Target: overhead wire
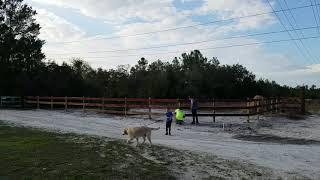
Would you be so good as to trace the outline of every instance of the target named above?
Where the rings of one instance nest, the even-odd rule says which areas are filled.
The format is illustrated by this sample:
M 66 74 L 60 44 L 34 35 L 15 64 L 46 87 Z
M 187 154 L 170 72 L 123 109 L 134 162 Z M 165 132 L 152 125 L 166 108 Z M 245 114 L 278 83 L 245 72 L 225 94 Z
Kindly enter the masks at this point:
M 276 12 L 271 4 L 269 0 L 267 0 L 267 2 L 274 13 L 276 17 L 280 23 L 281 25 L 287 33 L 291 39 L 294 39 L 290 32 L 286 30 L 288 29 L 286 28 L 285 24 L 282 21 L 281 19 Z M 310 61 L 305 54 L 300 48 L 296 41 L 292 41 L 294 42 L 294 44 L 302 56 L 305 60 Z
M 299 28 L 298 22 L 297 21 L 293 14 L 293 13 L 290 9 L 288 12 L 291 16 L 293 20 L 292 24 L 290 20 L 291 19 L 287 16 L 286 12 L 283 12 L 285 16 L 285 18 L 288 22 L 291 27 L 291 28 L 295 29 L 293 28 Z M 310 49 L 309 48 L 304 42 L 305 41 L 299 40 L 299 42 L 300 42 L 302 46 L 305 50 L 307 54 L 312 60 L 315 64 L 317 61 L 317 59 L 310 53 Z M 304 38 L 305 37 L 302 31 L 298 30 L 300 31 L 294 31 L 296 34 L 298 38 L 299 36 L 297 32 L 299 32 L 302 38 Z M 287 2 L 286 0 L 282 0 L 285 2 L 285 6 L 288 8 L 289 7 Z M 283 9 L 282 4 L 278 1 L 280 0 L 276 0 L 279 2 L 280 9 Z
M 276 43 L 284 42 L 295 41 L 302 39 L 302 40 L 309 39 L 316 39 L 320 38 L 320 34 L 319 36 L 313 36 L 302 38 L 294 38 L 278 40 L 267 41 L 261 42 L 249 43 L 241 44 L 237 44 L 225 46 L 221 46 L 205 48 L 196 49 L 199 50 L 205 50 L 222 49 L 236 47 L 250 46 L 255 45 L 263 44 Z M 120 57 L 138 56 L 142 57 L 143 56 L 150 55 L 167 54 L 179 53 L 182 51 L 174 51 L 170 52 L 162 52 L 158 53 L 140 54 L 136 54 L 117 56 L 113 56 L 95 57 L 82 57 L 85 58 L 89 58 L 102 59 Z M 72 58 L 71 56 L 70 58 Z
M 318 24 L 320 24 L 320 6 L 318 2 L 316 1 L 318 0 L 314 0 L 314 4 L 316 8 L 319 22 Z M 320 34 L 320 26 L 318 29 L 318 33 Z
M 310 27 L 306 27 L 295 29 L 297 28 L 286 30 L 274 31 L 258 33 L 247 34 L 243 35 L 239 35 L 222 38 L 218 38 L 201 41 L 190 42 L 175 44 L 164 45 L 148 47 L 125 49 L 103 50 L 99 51 L 77 52 L 65 53 L 50 53 L 50 55 L 71 55 L 87 53 L 90 54 L 104 53 L 115 52 L 120 52 L 138 50 L 157 49 L 161 48 L 170 47 L 181 46 L 197 44 L 205 43 L 209 42 L 225 40 L 232 39 L 242 38 L 246 37 L 250 37 L 266 35 L 280 33 L 284 33 L 288 31 L 305 30 L 318 28 L 317 26 L 314 26 Z
M 147 32 L 141 33 L 132 34 L 122 35 L 107 37 L 103 37 L 91 39 L 86 39 L 70 41 L 55 42 L 49 43 L 52 44 L 64 44 L 81 42 L 88 41 L 103 40 L 110 39 L 114 39 L 127 37 L 131 37 L 147 35 L 159 33 L 164 32 L 180 30 L 180 29 L 193 28 L 198 26 L 202 26 L 212 24 L 223 22 L 232 21 L 244 18 L 248 18 L 253 17 L 265 15 L 279 12 L 291 10 L 295 10 L 313 7 L 313 6 L 320 5 L 320 4 L 315 4 L 313 5 L 306 5 L 297 7 L 289 8 L 291 9 L 277 10 L 268 12 L 264 12 L 250 15 L 240 16 L 232 18 L 225 19 L 212 21 L 205 22 L 192 25 L 178 27 L 165 29 Z
M 254 17 L 274 13 L 281 24 L 285 30 L 260 33 L 233 36 L 224 38 L 213 39 L 201 41 L 183 43 L 175 44 L 164 45 L 149 47 L 136 48 L 126 49 L 117 49 L 111 50 L 97 51 L 73 53 L 55 53 L 57 54 L 49 53 L 52 55 L 66 55 L 75 54 L 92 53 L 96 54 L 97 53 L 118 52 L 138 50 L 142 50 L 163 48 L 168 47 L 189 45 L 229 39 L 263 35 L 286 32 L 289 35 L 290 39 L 286 39 L 270 41 L 251 43 L 230 45 L 198 49 L 200 50 L 219 49 L 235 47 L 248 46 L 271 43 L 290 41 L 293 41 L 298 50 L 305 60 L 309 60 L 305 54 L 302 50 L 304 48 L 310 57 L 312 57 L 310 51 L 309 53 L 307 49 L 302 40 L 310 39 L 319 38 L 318 36 L 309 37 L 305 37 L 302 32 L 302 30 L 315 28 L 320 29 L 316 19 L 317 26 L 311 27 L 299 28 L 297 21 L 296 23 L 298 28 L 295 28 L 291 23 L 285 12 L 289 11 L 293 19 L 292 10 L 312 7 L 313 8 L 320 4 L 310 2 L 312 4 L 291 8 L 290 9 L 285 0 L 287 10 L 281 7 L 281 10 L 276 10 L 272 7 L 271 3 L 267 0 L 272 10 L 271 12 L 266 12 L 250 15 L 236 17 L 232 18 L 213 21 L 186 26 L 172 28 L 153 31 L 142 33 L 114 36 L 108 37 L 104 37 L 92 39 L 85 39 L 73 41 L 55 42 L 55 44 L 73 43 L 78 42 L 98 40 L 109 39 L 138 36 L 147 35 L 163 32 L 179 30 L 180 29 L 191 28 L 199 26 L 217 23 L 221 22 L 232 21 L 237 19 Z M 86 58 L 106 58 L 115 57 L 138 56 L 150 55 L 163 54 L 168 54 L 182 52 L 180 51 L 173 52 L 169 52 L 148 54 L 144 54 L 140 55 L 136 54 L 131 54 L 123 56 L 118 56 L 96 57 L 83 57 Z M 281 19 L 278 15 L 279 12 L 283 12 L 285 15 L 292 29 L 287 29 Z M 298 38 L 294 38 L 291 34 L 292 31 L 296 33 L 297 37 Z M 298 31 L 302 34 L 302 38 L 299 37 L 296 31 Z M 301 42 L 302 48 L 299 47 L 296 41 Z
M 320 6 L 317 0 L 314 0 L 314 4 L 316 8 L 319 22 L 318 24 L 320 24 Z M 318 27 L 318 32 L 320 35 L 320 27 Z M 317 56 L 319 60 L 320 60 L 319 56 Z
M 319 24 L 318 21 L 315 10 L 313 4 L 312 0 L 310 0 L 310 4 L 312 5 L 312 11 L 314 18 L 316 24 L 318 25 Z M 320 29 L 318 28 L 317 30 L 320 35 Z M 317 6 L 316 7 L 317 9 Z M 320 19 L 319 20 L 320 22 Z
M 320 21 L 320 4 L 316 1 L 318 0 L 314 0 L 315 2 L 315 6 L 318 11 L 317 15 L 318 14 L 319 23 Z

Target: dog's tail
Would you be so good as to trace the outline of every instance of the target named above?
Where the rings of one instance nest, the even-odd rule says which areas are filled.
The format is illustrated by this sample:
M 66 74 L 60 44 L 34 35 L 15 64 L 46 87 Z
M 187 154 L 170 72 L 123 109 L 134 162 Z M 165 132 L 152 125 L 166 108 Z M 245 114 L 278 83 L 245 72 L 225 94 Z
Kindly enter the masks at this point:
M 159 127 L 157 128 L 149 128 L 152 130 L 159 130 L 161 128 Z

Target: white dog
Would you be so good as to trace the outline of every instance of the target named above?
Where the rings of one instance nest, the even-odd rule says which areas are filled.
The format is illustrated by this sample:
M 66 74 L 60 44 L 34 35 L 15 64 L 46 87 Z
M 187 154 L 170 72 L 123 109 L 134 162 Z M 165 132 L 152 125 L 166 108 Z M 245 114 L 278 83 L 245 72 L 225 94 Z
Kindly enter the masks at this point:
M 140 126 L 142 127 L 135 127 L 125 128 L 123 131 L 123 135 L 128 135 L 129 139 L 128 138 L 127 143 L 129 143 L 134 139 L 136 139 L 138 146 L 138 141 L 139 137 L 142 137 L 144 141 L 142 142 L 145 143 L 146 136 L 147 137 L 150 143 L 150 145 L 152 144 L 151 139 L 151 131 L 153 130 L 157 130 L 161 128 L 152 128 L 144 126 Z

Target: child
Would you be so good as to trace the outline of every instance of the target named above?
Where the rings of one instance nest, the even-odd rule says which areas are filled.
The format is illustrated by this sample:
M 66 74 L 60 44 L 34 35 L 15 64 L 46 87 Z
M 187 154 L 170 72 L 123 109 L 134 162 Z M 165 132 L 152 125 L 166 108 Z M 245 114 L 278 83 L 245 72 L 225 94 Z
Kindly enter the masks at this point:
M 173 117 L 173 113 L 171 112 L 169 108 L 167 108 L 166 118 L 167 116 L 166 125 L 166 134 L 164 135 L 168 135 L 168 132 L 170 136 L 171 134 L 171 125 Z
M 175 114 L 176 122 L 177 124 L 182 125 L 183 121 L 184 121 L 185 115 L 183 111 L 178 108 L 175 110 Z

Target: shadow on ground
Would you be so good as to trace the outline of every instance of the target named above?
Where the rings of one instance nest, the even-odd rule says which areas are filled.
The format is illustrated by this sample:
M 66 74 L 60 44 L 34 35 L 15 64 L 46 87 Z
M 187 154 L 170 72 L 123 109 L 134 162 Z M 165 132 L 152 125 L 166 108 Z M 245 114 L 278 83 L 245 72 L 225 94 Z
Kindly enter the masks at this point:
M 282 144 L 288 144 L 305 145 L 316 144 L 320 145 L 320 141 L 307 139 L 302 139 L 287 137 L 283 137 L 267 134 L 252 134 L 248 135 L 236 135 L 232 137 L 239 140 L 251 141 L 258 142 L 266 142 Z

